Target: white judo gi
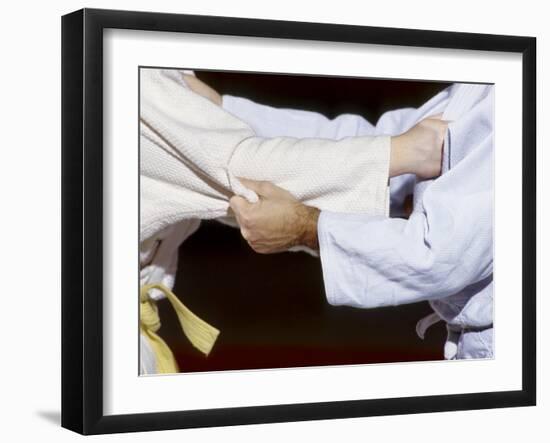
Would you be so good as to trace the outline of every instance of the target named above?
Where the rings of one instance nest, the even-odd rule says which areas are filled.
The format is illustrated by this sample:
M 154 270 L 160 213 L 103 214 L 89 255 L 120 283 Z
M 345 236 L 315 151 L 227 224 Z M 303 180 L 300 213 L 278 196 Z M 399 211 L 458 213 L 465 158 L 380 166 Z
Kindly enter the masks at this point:
M 390 139 L 389 135 L 355 137 L 339 139 L 257 136 L 250 126 L 187 87 L 181 70 L 141 69 L 140 74 L 140 234 L 140 325 L 142 334 L 140 345 L 141 373 L 173 372 L 178 370 L 174 358 L 166 344 L 156 333 L 161 325 L 155 301 L 166 296 L 176 309 L 183 329 L 193 344 L 207 355 L 219 332 L 194 316 L 170 290 L 174 284 L 178 246 L 198 228 L 200 220 L 226 217 L 231 195 L 238 194 L 253 202 L 258 197 L 239 182 L 238 177 L 270 181 L 288 190 L 301 201 L 324 210 L 384 216 L 389 212 L 388 178 L 390 153 Z
M 391 180 L 392 212 L 397 213 L 405 195 L 415 189 L 414 210 L 408 219 L 346 213 L 322 210 L 317 224 L 325 288 L 328 301 L 333 305 L 347 305 L 364 308 L 374 308 L 429 300 L 435 313 L 417 323 L 417 332 L 422 337 L 429 326 L 440 319 L 447 323 L 448 337 L 444 351 L 445 358 L 493 358 L 493 86 L 456 84 L 441 92 L 418 109 L 402 109 L 385 113 L 375 125 L 356 115 L 344 115 L 332 120 L 313 112 L 271 108 L 239 97 L 223 96 L 223 107 L 247 123 L 261 136 L 321 137 L 338 139 L 349 136 L 386 134 L 395 135 L 405 132 L 425 117 L 444 112 L 444 118 L 451 120 L 444 147 L 443 175 L 436 179 L 417 184 L 413 176 L 402 176 Z

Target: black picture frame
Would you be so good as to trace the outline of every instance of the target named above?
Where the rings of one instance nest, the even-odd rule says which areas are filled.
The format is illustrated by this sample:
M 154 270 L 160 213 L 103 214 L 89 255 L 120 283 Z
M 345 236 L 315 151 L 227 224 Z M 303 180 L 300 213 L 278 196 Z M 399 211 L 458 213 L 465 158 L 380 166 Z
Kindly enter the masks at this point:
M 220 17 L 88 9 L 83 9 L 64 16 L 62 20 L 62 426 L 83 434 L 93 434 L 324 419 L 524 406 L 535 405 L 536 401 L 536 60 L 536 38 L 527 37 L 432 31 Z M 103 30 L 108 28 L 293 39 L 506 52 L 521 54 L 523 71 L 522 124 L 523 191 L 522 323 L 522 390 L 512 391 L 313 403 L 118 415 L 103 415 L 103 302 L 102 298 L 103 278 L 103 169 L 103 112 Z

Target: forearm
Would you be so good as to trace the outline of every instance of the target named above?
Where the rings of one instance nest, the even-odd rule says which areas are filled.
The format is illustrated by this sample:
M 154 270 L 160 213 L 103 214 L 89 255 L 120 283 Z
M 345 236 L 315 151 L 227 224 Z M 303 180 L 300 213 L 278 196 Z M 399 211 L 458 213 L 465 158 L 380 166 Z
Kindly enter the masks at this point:
M 330 139 L 339 139 L 350 136 L 374 136 L 384 134 L 394 136 L 404 133 L 414 126 L 422 118 L 443 112 L 448 101 L 450 91 L 446 90 L 435 96 L 420 108 L 405 108 L 389 111 L 383 114 L 374 126 L 360 115 L 344 114 L 333 119 L 329 119 L 320 113 L 295 109 L 278 108 L 255 102 L 245 98 L 226 95 L 222 96 L 222 105 L 225 110 L 250 125 L 256 134 L 261 137 L 318 137 Z M 392 146 L 392 154 L 390 164 L 390 184 L 392 213 L 401 214 L 403 202 L 406 195 L 410 194 L 411 188 L 414 184 L 414 173 L 406 174 L 412 169 L 405 164 L 407 160 L 407 153 L 398 149 L 394 150 Z M 392 138 L 392 145 L 396 140 Z
M 426 235 L 425 219 L 414 214 L 409 220 L 397 219 L 381 220 L 373 216 L 355 220 L 348 214 L 333 215 L 324 211 L 319 218 L 318 232 L 325 287 L 327 298 L 331 304 L 370 308 L 398 305 L 442 298 L 455 294 L 467 286 L 483 279 L 492 274 L 492 240 L 489 232 L 483 232 L 474 238 L 469 238 L 471 250 L 467 251 L 452 244 L 463 240 L 455 233 L 449 233 L 447 239 L 441 238 L 434 242 L 434 238 Z
M 389 174 L 390 178 L 405 174 L 415 174 L 414 166 L 416 160 L 410 156 L 412 150 L 408 149 L 403 141 L 402 137 L 394 136 L 391 139 L 390 157 Z
M 280 137 L 313 138 L 320 138 L 332 140 L 339 140 L 346 137 L 384 136 L 376 131 L 376 127 L 359 115 L 343 114 L 331 120 L 321 114 L 316 112 L 282 108 L 277 108 L 254 102 L 244 98 L 225 95 L 222 98 L 223 108 L 236 117 L 245 122 L 253 129 L 257 136 L 265 138 Z M 401 135 L 392 135 L 391 140 L 391 152 L 389 174 L 389 178 L 408 173 L 415 174 L 424 160 L 417 151 L 410 146 L 411 142 Z M 397 134 L 395 128 L 387 134 Z M 369 149 L 369 144 L 365 143 L 365 149 Z
M 386 219 L 356 214 L 340 214 L 324 211 L 319 215 L 318 234 L 327 298 L 331 304 L 342 304 L 368 308 L 401 304 L 446 297 L 491 275 L 493 268 L 492 182 L 491 141 L 489 140 L 459 166 L 431 184 L 422 197 L 421 210 L 415 210 L 408 220 L 400 219 Z
M 315 251 L 319 251 L 318 229 L 317 229 L 320 212 L 317 208 L 310 207 L 302 204 L 297 212 L 299 220 L 301 221 L 297 239 L 295 246 L 305 246 Z

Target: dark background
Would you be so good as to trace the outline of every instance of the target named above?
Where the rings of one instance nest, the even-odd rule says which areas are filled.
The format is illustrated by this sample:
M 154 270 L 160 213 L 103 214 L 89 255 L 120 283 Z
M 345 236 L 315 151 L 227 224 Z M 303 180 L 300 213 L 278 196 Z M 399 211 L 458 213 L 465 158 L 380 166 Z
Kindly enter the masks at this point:
M 179 252 L 179 264 L 174 292 L 196 314 L 219 329 L 221 333 L 210 355 L 206 358 L 188 342 L 169 303 L 159 302 L 162 326 L 159 332 L 171 348 L 182 371 L 187 372 L 414 361 L 441 360 L 446 333 L 441 322 L 429 329 L 425 341 L 420 340 L 415 333 L 415 322 L 432 311 L 427 302 L 395 307 L 367 310 L 329 305 L 325 297 L 320 260 L 303 253 L 287 253 L 268 255 L 255 254 L 240 236 L 238 230 L 213 221 L 204 221 L 197 232 L 182 245 Z M 222 93 L 245 97 L 268 105 L 318 111 L 331 118 L 343 113 L 357 113 L 374 123 L 387 110 L 411 106 L 417 107 L 446 87 L 446 83 L 260 74 L 216 72 L 197 72 L 198 77 Z

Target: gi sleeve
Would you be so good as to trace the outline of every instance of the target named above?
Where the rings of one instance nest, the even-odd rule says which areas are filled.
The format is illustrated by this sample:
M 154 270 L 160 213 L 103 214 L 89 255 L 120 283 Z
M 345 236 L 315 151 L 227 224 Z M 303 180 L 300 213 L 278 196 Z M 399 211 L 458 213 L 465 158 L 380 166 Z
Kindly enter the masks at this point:
M 248 99 L 224 94 L 222 105 L 224 109 L 249 125 L 259 137 L 275 137 L 284 136 L 302 138 L 320 138 L 336 140 L 346 137 L 356 136 L 375 135 L 375 126 L 361 116 L 352 114 L 342 114 L 332 120 L 317 112 L 283 108 L 277 108 L 255 102 Z
M 419 109 L 404 108 L 386 112 L 379 120 L 375 126 L 360 115 L 350 114 L 342 114 L 332 120 L 316 112 L 285 108 L 278 108 L 255 102 L 245 98 L 228 95 L 223 96 L 223 108 L 231 114 L 248 124 L 259 137 L 281 137 L 318 138 L 337 140 L 347 137 L 364 136 L 397 135 L 402 133 L 411 128 L 422 117 L 442 112 L 448 100 L 448 91 L 444 91 L 433 98 Z M 415 181 L 414 175 L 408 174 L 390 178 L 390 200 L 391 214 L 395 216 L 403 215 L 403 203 L 405 199 L 412 191 Z
M 421 203 L 408 220 L 337 213 L 322 210 L 318 223 L 318 231 L 323 274 L 327 299 L 332 305 L 349 305 L 357 307 L 368 308 L 403 304 L 446 297 L 492 274 L 493 256 L 493 233 L 492 136 L 482 141 L 468 156 L 447 173 L 429 185 L 421 198 Z
M 364 212 L 374 215 L 388 213 L 388 176 L 390 156 L 390 136 L 347 137 L 340 140 L 288 137 L 258 137 L 248 125 L 207 99 L 194 93 L 186 87 L 181 72 L 172 70 L 142 69 L 140 73 L 140 238 L 146 240 L 168 226 L 190 218 L 214 218 L 227 216 L 230 196 L 238 194 L 253 202 L 256 195 L 240 183 L 239 177 L 257 180 L 266 180 L 286 189 L 306 204 L 323 209 L 341 212 Z

